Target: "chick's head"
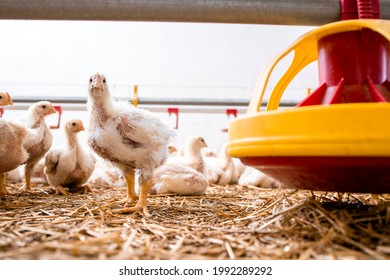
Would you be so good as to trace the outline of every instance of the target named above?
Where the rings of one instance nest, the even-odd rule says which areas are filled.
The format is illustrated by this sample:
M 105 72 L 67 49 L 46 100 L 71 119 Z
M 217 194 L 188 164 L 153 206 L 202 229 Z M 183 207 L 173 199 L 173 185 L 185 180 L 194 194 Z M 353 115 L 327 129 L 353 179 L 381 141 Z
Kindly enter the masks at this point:
M 98 99 L 104 97 L 105 97 L 110 94 L 109 93 L 106 81 L 106 77 L 101 74 L 97 73 L 93 75 L 92 75 L 89 80 L 89 84 L 88 89 L 90 97 L 94 99 Z
M 30 107 L 30 109 L 33 113 L 35 115 L 42 117 L 44 117 L 48 115 L 53 114 L 57 112 L 51 102 L 47 101 L 41 101 L 34 104 Z
M 0 105 L 3 106 L 9 105 L 13 105 L 13 103 L 12 99 L 8 93 L 6 92 L 0 92 Z
M 199 150 L 199 151 L 203 148 L 207 147 L 207 144 L 203 137 L 199 136 L 195 136 L 190 138 L 189 137 L 188 142 L 189 146 L 191 146 L 197 150 Z
M 69 121 L 68 121 L 65 126 L 65 130 L 70 132 L 77 133 L 81 131 L 84 131 L 85 129 L 81 120 L 77 119 L 73 119 Z

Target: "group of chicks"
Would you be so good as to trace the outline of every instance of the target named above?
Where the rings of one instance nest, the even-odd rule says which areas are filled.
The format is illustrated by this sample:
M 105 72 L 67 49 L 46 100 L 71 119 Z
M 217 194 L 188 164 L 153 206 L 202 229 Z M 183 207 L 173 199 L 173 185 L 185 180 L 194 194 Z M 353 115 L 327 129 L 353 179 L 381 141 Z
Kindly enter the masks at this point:
M 200 189 L 204 192 L 207 185 L 214 184 L 223 186 L 236 184 L 241 185 L 248 185 L 264 187 L 278 187 L 280 183 L 254 168 L 242 164 L 240 160 L 236 158 L 232 158 L 229 154 L 227 148 L 227 144 L 223 145 L 218 153 L 208 147 L 204 138 L 200 136 L 192 136 L 187 138 L 182 148 L 178 149 L 173 146 L 169 146 L 170 155 L 167 159 L 165 163 L 182 165 L 190 167 L 195 170 L 198 171 L 207 182 L 206 186 L 202 189 L 203 185 L 203 180 L 198 180 L 199 184 L 193 184 L 194 188 L 186 188 L 187 194 L 192 191 L 198 194 Z M 171 192 L 178 193 L 177 191 L 171 189 Z
M 95 160 L 94 156 L 88 151 L 82 148 L 77 139 L 77 133 L 84 130 L 84 126 L 81 120 L 75 119 L 68 121 L 65 126 L 65 130 L 67 142 L 67 146 L 52 147 L 53 137 L 49 127 L 45 121 L 45 117 L 57 112 L 51 102 L 47 101 L 41 101 L 32 105 L 28 110 L 28 116 L 26 124 L 22 125 L 2 119 L 0 119 L 0 131 L 1 135 L 0 146 L 0 198 L 4 198 L 7 193 L 4 183 L 5 173 L 14 170 L 24 164 L 24 175 L 25 183 L 20 191 L 29 191 L 31 188 L 31 180 L 34 169 L 39 161 L 44 160 L 44 172 L 47 182 L 51 185 L 56 187 L 58 192 L 69 194 L 65 189 L 79 186 L 85 183 L 90 176 L 94 168 Z M 0 106 L 13 105 L 12 100 L 8 93 L 0 93 Z
M 24 172 L 25 184 L 21 190 L 31 190 L 31 175 L 35 165 L 44 158 L 44 173 L 48 183 L 56 188 L 58 193 L 67 194 L 69 190 L 82 186 L 87 182 L 94 170 L 96 162 L 95 154 L 118 168 L 127 186 L 127 203 L 137 203 L 132 207 L 125 207 L 115 212 L 122 213 L 132 212 L 141 210 L 147 215 L 147 197 L 149 193 L 173 193 L 185 195 L 204 194 L 209 183 L 224 185 L 234 183 L 255 185 L 262 181 L 270 179 L 255 169 L 244 166 L 237 160 L 230 157 L 224 145 L 219 156 L 207 149 L 206 141 L 198 135 L 187 140 L 183 149 L 175 155 L 169 154 L 168 146 L 176 135 L 176 131 L 164 124 L 148 111 L 135 107 L 128 103 L 113 100 L 105 76 L 98 73 L 90 77 L 88 88 L 88 110 L 89 114 L 88 137 L 89 150 L 81 147 L 76 134 L 85 129 L 81 120 L 75 119 L 68 121 L 65 126 L 67 144 L 62 147 L 52 147 L 53 137 L 45 121 L 45 117 L 57 111 L 49 101 L 38 102 L 29 107 L 28 123 L 23 126 L 0 118 L 0 198 L 5 197 L 4 174 L 24 164 Z M 12 104 L 12 100 L 8 93 L 0 93 L 0 106 Z M 137 170 L 139 190 L 135 190 L 136 176 Z M 269 181 L 270 186 L 275 182 Z

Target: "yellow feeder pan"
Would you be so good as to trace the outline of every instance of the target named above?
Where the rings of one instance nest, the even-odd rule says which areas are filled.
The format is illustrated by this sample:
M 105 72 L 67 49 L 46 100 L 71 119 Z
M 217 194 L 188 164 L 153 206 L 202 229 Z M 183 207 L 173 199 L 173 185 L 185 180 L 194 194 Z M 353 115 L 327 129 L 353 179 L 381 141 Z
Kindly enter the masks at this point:
M 240 158 L 243 163 L 254 167 L 276 179 L 290 187 L 313 190 L 348 192 L 383 193 L 390 192 L 390 102 L 390 69 L 389 65 L 390 41 L 390 21 L 378 20 L 347 20 L 326 25 L 310 32 L 300 38 L 268 66 L 259 81 L 245 116 L 237 118 L 230 123 L 228 152 L 233 156 Z M 279 103 L 285 89 L 298 72 L 316 59 L 319 65 L 320 86 L 294 108 L 278 110 Z M 279 61 L 294 50 L 294 58 L 289 68 L 273 89 L 265 111 L 260 111 L 262 101 L 271 73 Z

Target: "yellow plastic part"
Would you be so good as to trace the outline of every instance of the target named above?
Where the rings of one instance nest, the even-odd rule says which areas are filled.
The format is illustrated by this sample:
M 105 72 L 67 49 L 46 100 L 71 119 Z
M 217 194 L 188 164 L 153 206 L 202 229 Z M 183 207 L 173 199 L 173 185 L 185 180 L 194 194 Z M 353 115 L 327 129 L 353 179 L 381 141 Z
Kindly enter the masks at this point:
M 317 59 L 317 44 L 318 40 L 328 35 L 367 28 L 379 33 L 390 41 L 390 21 L 380 20 L 347 20 L 326 25 L 309 32 L 300 38 L 269 64 L 258 81 L 255 92 L 252 96 L 246 115 L 231 121 L 229 128 L 229 141 L 228 152 L 235 157 L 305 156 L 390 156 L 390 103 L 356 103 L 307 106 L 293 109 L 277 110 L 284 91 L 293 78 L 306 66 Z M 266 111 L 259 112 L 264 94 L 271 74 L 276 65 L 287 55 L 294 50 L 294 58 L 289 68 L 276 85 L 271 93 L 267 106 Z
M 275 110 L 279 107 L 280 100 L 286 88 L 293 78 L 306 66 L 317 59 L 318 53 L 317 44 L 318 40 L 326 36 L 343 32 L 358 30 L 362 28 L 368 28 L 380 34 L 390 41 L 390 21 L 382 20 L 374 20 L 370 19 L 364 20 L 360 19 L 358 20 L 348 20 L 327 24 L 311 31 L 302 36 L 270 63 L 266 68 L 258 81 L 255 91 L 251 98 L 247 113 L 250 114 L 258 112 L 260 108 L 266 88 L 268 84 L 270 76 L 276 65 L 285 57 L 293 51 L 294 51 L 294 58 L 289 68 L 276 85 L 273 90 L 267 105 L 267 110 Z
M 262 112 L 257 116 L 249 115 L 231 122 L 229 129 L 230 138 L 229 147 L 229 152 L 232 156 L 239 157 L 282 156 L 390 156 L 390 103 L 355 103 L 353 104 L 338 104 L 327 106 L 307 106 L 297 109 Z

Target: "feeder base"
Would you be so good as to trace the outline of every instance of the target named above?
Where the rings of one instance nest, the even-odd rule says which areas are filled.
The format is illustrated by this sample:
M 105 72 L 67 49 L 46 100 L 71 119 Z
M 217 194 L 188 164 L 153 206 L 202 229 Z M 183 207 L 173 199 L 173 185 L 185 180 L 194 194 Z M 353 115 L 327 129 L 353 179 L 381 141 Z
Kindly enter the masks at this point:
M 244 157 L 239 159 L 245 164 L 249 165 L 259 170 L 292 188 L 320 191 L 350 192 L 359 193 L 375 193 L 379 194 L 386 193 L 390 193 L 390 157 Z

